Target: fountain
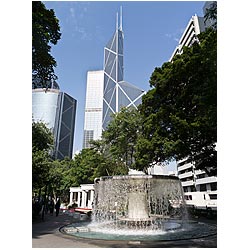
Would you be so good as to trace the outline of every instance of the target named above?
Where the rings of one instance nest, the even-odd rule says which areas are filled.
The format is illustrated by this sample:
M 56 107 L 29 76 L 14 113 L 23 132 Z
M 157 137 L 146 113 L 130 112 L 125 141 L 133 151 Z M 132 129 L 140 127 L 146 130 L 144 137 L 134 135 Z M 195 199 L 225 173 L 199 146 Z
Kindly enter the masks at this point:
M 100 179 L 95 180 L 96 200 L 95 198 L 93 220 L 100 223 L 108 222 L 115 225 L 119 228 L 157 230 L 162 227 L 161 220 L 169 218 L 177 218 L 183 217 L 184 214 L 182 210 L 183 204 L 183 194 L 181 184 L 178 178 L 171 176 L 141 175 L 130 175 L 126 176 L 101 177 Z
M 214 233 L 215 228 L 204 224 L 188 220 L 188 214 L 185 205 L 183 190 L 179 178 L 174 176 L 140 175 L 129 175 L 125 176 L 110 176 L 97 178 L 94 185 L 95 189 L 95 193 L 94 208 L 92 214 L 91 222 L 80 222 L 69 225 L 63 228 L 63 232 L 79 237 L 100 239 L 119 240 L 167 240 L 186 239 L 206 236 L 210 234 Z

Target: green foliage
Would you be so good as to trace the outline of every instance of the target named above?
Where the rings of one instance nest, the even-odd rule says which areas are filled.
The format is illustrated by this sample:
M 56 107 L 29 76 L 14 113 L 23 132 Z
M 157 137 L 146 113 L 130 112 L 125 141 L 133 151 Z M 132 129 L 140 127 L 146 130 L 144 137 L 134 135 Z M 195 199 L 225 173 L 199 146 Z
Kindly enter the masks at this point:
M 217 29 L 217 3 L 215 0 L 214 3 L 213 1 L 209 7 L 209 9 L 207 9 L 207 12 L 205 16 L 203 17 L 205 17 L 205 21 L 208 21 L 206 20 L 210 19 L 215 22 L 213 23 L 212 27 L 215 29 Z
M 52 132 L 48 129 L 44 123 L 40 122 L 33 122 L 32 125 L 32 179 L 33 189 L 43 187 L 48 179 L 49 173 L 50 162 L 51 162 L 49 151 L 50 151 L 53 145 L 53 137 Z
M 32 184 L 33 190 L 41 188 L 45 185 L 46 185 L 48 178 L 49 174 L 50 162 L 50 157 L 47 151 L 43 150 L 35 150 L 33 147 L 32 154 Z
M 53 144 L 53 135 L 51 130 L 42 122 L 32 122 L 32 147 L 37 150 L 49 150 L 52 148 Z
M 74 185 L 74 180 L 71 173 L 72 173 L 73 162 L 70 158 L 65 158 L 65 159 L 61 161 L 57 160 L 52 161 L 50 165 L 48 180 L 49 180 L 49 191 L 50 195 L 56 197 L 60 196 L 63 202 L 65 199 L 67 202 L 69 193 L 69 188 Z
M 99 159 L 99 163 L 96 168 L 95 171 L 95 178 L 102 176 L 120 175 L 124 175 L 128 173 L 128 169 L 122 160 L 114 156 L 110 149 L 110 145 L 102 138 L 103 139 L 93 142 L 93 146 L 92 150 L 94 150 L 96 154 L 100 157 Z
M 138 167 L 142 167 L 151 163 L 174 159 L 179 160 L 187 157 L 191 160 L 196 162 L 198 168 L 204 169 L 210 174 L 215 174 L 217 157 L 216 156 L 215 144 L 217 140 L 217 35 L 216 30 L 209 29 L 205 32 L 200 34 L 199 39 L 200 43 L 195 43 L 191 48 L 184 48 L 183 54 L 175 56 L 172 62 L 164 63 L 161 68 L 156 68 L 152 74 L 150 80 L 151 87 L 154 87 L 143 98 L 143 102 L 140 107 L 140 111 L 143 117 L 142 135 L 137 142 L 137 152 L 136 156 Z
M 32 4 L 32 66 L 33 84 L 40 83 L 45 87 L 47 87 L 47 82 L 57 79 L 57 78 L 54 72 L 54 67 L 56 67 L 56 62 L 54 58 L 50 55 L 51 46 L 48 44 L 57 44 L 57 42 L 60 38 L 61 35 L 60 30 L 59 22 L 55 15 L 54 10 L 51 9 L 49 10 L 46 9 L 44 4 L 40 1 L 33 1 Z
M 94 176 L 95 169 L 100 160 L 98 156 L 94 150 L 90 149 L 83 149 L 80 153 L 75 156 L 74 161 L 74 166 L 72 170 L 72 174 L 74 177 L 74 183 L 77 185 L 84 183 L 93 183 L 95 177 Z
M 102 138 L 104 142 L 108 147 L 110 152 L 117 162 L 124 162 L 125 166 L 131 168 L 134 163 L 135 147 L 137 139 L 139 135 L 139 131 L 141 130 L 141 117 L 137 109 L 131 107 L 129 108 L 122 108 L 120 112 L 114 115 L 106 130 L 103 133 Z

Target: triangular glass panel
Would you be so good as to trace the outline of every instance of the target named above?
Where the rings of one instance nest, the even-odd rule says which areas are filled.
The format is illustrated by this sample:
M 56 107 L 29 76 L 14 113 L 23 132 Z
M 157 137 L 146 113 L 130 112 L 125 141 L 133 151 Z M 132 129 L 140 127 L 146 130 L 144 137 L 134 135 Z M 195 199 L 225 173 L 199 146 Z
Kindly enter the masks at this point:
M 111 72 L 115 59 L 115 54 L 114 54 L 110 52 L 109 55 L 109 57 L 107 63 L 106 63 L 104 71 L 109 75 L 111 74 Z
M 115 90 L 115 88 L 110 88 L 105 92 L 104 97 L 104 98 L 109 104 L 111 102 L 111 98 L 113 97 Z
M 114 88 L 115 90 L 116 83 L 111 79 L 107 77 L 108 81 L 107 86 L 105 89 L 104 94 L 111 91 L 110 90 L 112 91 Z
M 125 92 L 132 101 L 134 100 L 143 93 L 143 91 L 136 87 L 126 82 L 120 82 L 119 84 L 120 86 Z
M 103 101 L 103 117 L 105 117 L 108 107 L 105 101 Z
M 123 54 L 123 34 L 120 30 L 118 33 L 118 52 L 119 54 Z
M 103 89 L 105 94 L 106 88 L 108 87 L 109 79 L 110 79 L 105 73 L 104 76 L 104 88 Z
M 104 53 L 104 68 L 107 63 L 108 57 L 110 53 L 110 51 L 105 48 Z
M 118 56 L 118 79 L 117 80 L 118 82 L 123 81 L 123 56 Z
M 107 113 L 104 119 L 103 124 L 103 128 L 104 130 L 107 128 L 109 121 L 110 123 L 111 117 L 111 115 L 114 113 L 109 109 L 108 108 Z
M 111 50 L 115 52 L 116 54 L 117 50 L 117 47 L 116 49 L 117 43 L 117 35 L 115 34 L 114 40 L 112 45 Z
M 127 106 L 131 103 L 130 101 L 122 91 L 119 87 L 118 90 L 118 101 L 119 111 L 120 111 L 122 107 L 126 107 Z
M 142 102 L 142 98 L 140 98 L 134 102 L 135 107 L 136 106 L 139 106 Z
M 113 44 L 114 39 L 116 34 L 116 32 L 115 32 L 112 37 L 109 41 L 105 47 L 109 49 L 111 49 Z
M 116 65 L 116 61 L 115 59 L 112 70 L 111 71 L 110 75 L 115 81 L 116 79 L 116 69 L 117 71 Z
M 111 99 L 109 103 L 110 106 L 114 112 L 117 112 L 116 107 L 116 90 L 115 88 Z

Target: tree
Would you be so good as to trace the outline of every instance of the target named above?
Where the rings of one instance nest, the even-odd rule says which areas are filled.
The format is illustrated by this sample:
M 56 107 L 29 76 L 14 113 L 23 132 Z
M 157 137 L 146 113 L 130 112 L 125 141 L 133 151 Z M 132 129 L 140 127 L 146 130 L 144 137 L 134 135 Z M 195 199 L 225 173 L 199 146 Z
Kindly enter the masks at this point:
M 109 144 L 102 138 L 101 140 L 93 141 L 92 143 L 93 147 L 92 149 L 99 158 L 98 163 L 100 164 L 96 164 L 94 175 L 95 178 L 102 176 L 124 175 L 128 174 L 128 169 L 123 160 L 118 157 L 111 152 L 110 148 L 110 144 Z
M 210 19 L 213 23 L 212 22 L 212 27 L 215 29 L 217 29 L 217 2 L 215 1 L 213 1 L 210 5 L 208 9 L 206 9 L 206 13 L 204 17 L 205 17 L 205 22 Z
M 161 68 L 156 68 L 152 74 L 150 79 L 150 83 L 153 88 L 144 96 L 140 110 L 143 117 L 142 135 L 137 142 L 137 163 L 140 168 L 153 162 L 161 162 L 167 160 L 188 158 L 191 161 L 195 162 L 197 168 L 203 169 L 210 175 L 216 174 L 217 164 L 217 156 L 215 147 L 217 139 L 217 52 L 217 32 L 213 29 L 209 29 L 205 32 L 201 33 L 198 37 L 200 42 L 194 44 L 189 48 L 184 48 L 183 54 L 175 56 L 172 62 L 164 63 Z
M 33 189 L 38 188 L 42 188 L 45 184 L 48 179 L 50 163 L 51 159 L 50 154 L 50 150 L 52 149 L 53 143 L 53 135 L 50 129 L 48 129 L 44 123 L 40 122 L 33 122 L 32 125 L 32 181 Z
M 47 151 L 43 150 L 34 150 L 34 148 L 33 147 L 32 154 L 32 184 L 33 190 L 40 189 L 45 186 L 49 177 L 49 173 L 51 160 L 49 155 Z
M 103 133 L 102 137 L 106 145 L 108 145 L 111 153 L 113 157 L 114 157 L 119 161 L 124 162 L 126 168 L 131 168 L 135 161 L 134 157 L 135 153 L 135 149 L 136 143 L 139 133 L 141 129 L 141 117 L 137 109 L 132 107 L 127 108 L 122 108 L 120 112 L 115 114 L 114 115 L 106 130 Z
M 55 15 L 54 10 L 51 9 L 49 10 L 46 9 L 44 4 L 40 1 L 33 1 L 32 4 L 32 79 L 33 85 L 36 86 L 38 82 L 40 84 L 44 87 L 47 87 L 47 84 L 53 80 L 57 79 L 57 78 L 54 72 L 54 67 L 56 67 L 56 61 L 50 53 L 51 48 L 50 44 L 56 45 L 61 36 L 59 22 Z
M 102 151 L 100 141 L 95 141 L 97 142 L 93 142 L 93 148 L 83 149 L 80 153 L 76 155 L 73 161 L 73 165 L 71 169 L 70 175 L 71 175 L 72 184 L 77 186 L 83 183 L 93 183 L 95 178 L 102 176 L 113 175 L 125 174 L 126 172 L 125 167 L 118 162 L 111 158 L 107 157 L 106 152 Z
M 45 123 L 41 122 L 32 122 L 32 147 L 37 150 L 48 150 L 52 149 L 54 138 L 53 140 L 53 135 L 51 130 L 47 127 Z
M 91 149 L 83 149 L 80 153 L 76 155 L 73 162 L 73 166 L 72 171 L 71 173 L 74 179 L 74 183 L 75 185 L 79 185 L 83 183 L 93 183 L 95 176 L 94 178 L 94 173 L 95 169 L 97 166 L 97 164 L 100 164 L 99 158 L 95 151 Z
M 48 193 L 55 198 L 59 196 L 60 196 L 62 201 L 64 202 L 68 200 L 69 188 L 75 184 L 75 179 L 72 175 L 72 170 L 74 166 L 73 164 L 73 160 L 67 157 L 60 161 L 59 160 L 55 160 L 50 163 L 49 174 L 48 178 L 49 180 L 49 191 Z

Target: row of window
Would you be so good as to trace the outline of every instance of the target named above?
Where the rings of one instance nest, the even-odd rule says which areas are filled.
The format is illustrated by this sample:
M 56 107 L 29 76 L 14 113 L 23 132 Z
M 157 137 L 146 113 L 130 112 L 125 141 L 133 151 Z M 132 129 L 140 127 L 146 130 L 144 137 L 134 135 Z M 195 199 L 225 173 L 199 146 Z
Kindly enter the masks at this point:
M 183 190 L 186 194 L 186 192 L 193 192 L 197 191 L 204 192 L 209 190 L 212 191 L 216 191 L 217 189 L 217 182 L 213 182 L 208 184 L 203 184 L 197 185 L 197 189 L 194 185 L 190 186 L 185 186 L 184 185 Z M 209 187 L 208 185 L 210 185 L 210 189 Z
M 212 200 L 217 200 L 217 194 L 209 194 L 209 199 Z M 193 200 L 193 199 L 192 195 L 185 195 L 184 198 L 186 200 Z M 203 199 L 204 197 L 204 200 L 207 200 L 205 194 L 204 195 Z

